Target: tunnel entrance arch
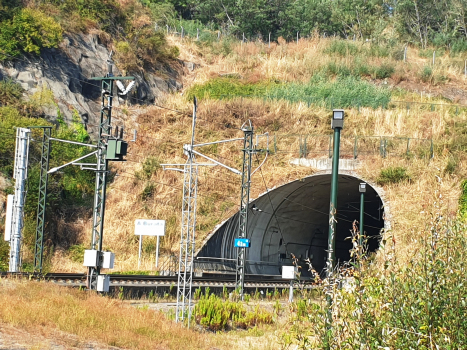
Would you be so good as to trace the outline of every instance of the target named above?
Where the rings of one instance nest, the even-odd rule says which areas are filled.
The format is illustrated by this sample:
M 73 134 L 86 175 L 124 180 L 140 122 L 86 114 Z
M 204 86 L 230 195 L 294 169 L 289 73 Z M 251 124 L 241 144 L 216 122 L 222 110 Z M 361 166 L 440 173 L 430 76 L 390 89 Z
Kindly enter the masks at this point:
M 282 265 L 291 265 L 291 253 L 298 258 L 302 267 L 302 276 L 307 276 L 307 267 L 304 261 L 307 257 L 311 260 L 315 269 L 320 272 L 324 269 L 327 256 L 327 252 L 331 174 L 319 174 L 291 182 L 270 191 L 250 203 L 250 209 L 253 203 L 258 210 L 249 210 L 248 236 L 251 240 L 251 248 L 247 249 L 246 261 L 246 273 L 280 275 Z M 349 238 L 353 220 L 359 220 L 359 206 L 360 202 L 359 183 L 364 180 L 352 175 L 339 174 L 339 183 L 336 234 L 336 259 L 340 264 L 350 259 L 351 240 Z M 208 257 L 216 261 L 216 269 L 235 272 L 235 260 L 237 256 L 234 240 L 238 234 L 238 212 L 214 230 L 196 256 L 198 260 L 208 262 Z M 368 239 L 369 251 L 375 252 L 379 245 L 381 229 L 385 228 L 385 206 L 378 190 L 369 183 L 365 197 L 365 225 L 364 229 Z

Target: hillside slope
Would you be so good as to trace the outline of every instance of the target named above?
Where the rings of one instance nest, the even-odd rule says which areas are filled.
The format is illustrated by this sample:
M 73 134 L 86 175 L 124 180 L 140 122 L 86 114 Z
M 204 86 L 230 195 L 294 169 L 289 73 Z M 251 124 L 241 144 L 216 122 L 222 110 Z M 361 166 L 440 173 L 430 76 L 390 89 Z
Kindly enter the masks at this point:
M 200 47 L 194 41 L 172 37 L 172 42 L 180 47 L 181 57 L 200 65 L 191 75 L 186 77 L 184 95 L 168 94 L 161 104 L 171 110 L 154 107 L 129 109 L 124 123 L 130 128 L 139 128 L 138 140 L 131 147 L 127 163 L 112 165 L 117 176 L 109 189 L 104 246 L 117 254 L 116 270 L 133 270 L 137 268 L 137 239 L 133 234 L 134 220 L 140 218 L 167 219 L 167 234 L 162 241 L 162 255 L 178 253 L 183 178 L 180 173 L 161 170 L 160 163 L 185 163 L 181 146 L 191 138 L 191 95 L 199 96 L 197 142 L 206 142 L 243 136 L 238 129 L 249 118 L 258 133 L 268 132 L 271 138 L 281 139 L 288 152 L 271 154 L 262 168 L 253 178 L 251 199 L 269 189 L 314 173 L 315 169 L 291 165 L 289 161 L 299 156 L 299 137 L 284 139 L 284 135 L 330 135 L 330 106 L 315 100 L 310 104 L 306 99 L 300 102 L 300 94 L 275 96 L 267 89 L 286 88 L 299 90 L 311 77 L 328 72 L 332 64 L 351 69 L 356 60 L 365 58 L 365 43 L 349 43 L 362 48 L 360 56 L 340 55 L 328 51 L 343 42 L 319 38 L 292 43 L 283 42 L 268 48 L 264 43 L 231 44 L 229 53 L 214 56 L 212 49 Z M 389 58 L 369 57 L 365 63 L 369 66 L 393 65 L 394 71 L 388 78 L 378 79 L 364 76 L 347 81 L 351 89 L 364 87 L 359 93 L 377 94 L 390 92 L 390 102 L 382 108 L 364 107 L 365 96 L 360 96 L 362 102 L 353 101 L 346 107 L 347 117 L 342 135 L 353 140 L 354 136 L 383 136 L 396 139 L 401 137 L 413 139 L 433 140 L 434 160 L 428 157 L 430 145 L 419 154 L 405 155 L 406 139 L 397 142 L 400 153 L 383 159 L 377 152 L 357 157 L 362 165 L 355 173 L 363 179 L 383 186 L 392 216 L 392 232 L 399 247 L 398 251 L 402 259 L 409 258 L 419 237 L 416 232 L 425 226 L 437 194 L 437 175 L 443 179 L 439 190 L 443 195 L 443 206 L 451 216 L 456 216 L 461 181 L 465 176 L 464 136 L 465 108 L 452 104 L 441 96 L 413 93 L 447 88 L 451 84 L 463 94 L 464 80 L 458 76 L 458 64 L 446 55 L 433 75 L 445 73 L 450 83 L 425 81 L 419 76 L 429 60 L 418 57 L 416 49 L 411 49 L 408 64 Z M 222 168 L 201 169 L 199 181 L 197 236 L 199 244 L 214 227 L 238 210 L 240 179 Z M 207 154 L 238 169 L 241 164 L 240 145 L 225 145 L 201 149 Z M 142 270 L 153 270 L 155 241 L 145 239 Z M 55 256 L 54 268 L 82 270 L 79 263 L 71 264 L 64 252 Z M 402 168 L 408 176 L 383 181 L 381 175 L 393 168 Z M 327 84 L 336 84 L 342 79 L 339 74 L 326 73 L 325 80 L 318 83 L 325 89 Z M 413 91 L 398 89 L 396 80 L 410 84 Z M 316 141 L 315 146 L 326 151 L 328 144 Z M 339 92 L 344 96 L 350 93 L 344 89 Z M 259 164 L 264 156 L 259 156 L 255 163 Z M 333 108 L 346 101 L 336 101 Z M 82 240 L 86 246 L 86 233 Z

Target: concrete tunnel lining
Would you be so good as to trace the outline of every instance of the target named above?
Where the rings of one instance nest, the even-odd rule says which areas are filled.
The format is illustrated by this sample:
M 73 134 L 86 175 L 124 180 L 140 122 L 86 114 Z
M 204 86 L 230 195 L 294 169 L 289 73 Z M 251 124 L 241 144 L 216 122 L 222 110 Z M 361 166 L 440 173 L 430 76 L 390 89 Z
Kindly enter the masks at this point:
M 248 236 L 251 240 L 251 248 L 247 249 L 246 273 L 280 275 L 282 265 L 291 265 L 290 254 L 297 256 L 302 267 L 302 276 L 307 276 L 307 267 L 304 261 L 308 256 L 319 273 L 324 269 L 327 255 L 331 174 L 321 174 L 294 181 L 269 191 L 250 203 L 250 208 L 254 205 L 262 211 L 249 210 L 248 225 Z M 350 236 L 353 221 L 359 219 L 360 194 L 358 189 L 359 183 L 364 181 L 355 176 L 339 174 L 338 192 L 336 242 L 336 260 L 341 263 L 350 260 L 351 240 L 345 239 Z M 202 262 L 210 262 L 218 269 L 234 272 L 237 250 L 234 246 L 234 240 L 238 234 L 238 212 L 216 229 L 197 254 L 197 261 Z M 374 187 L 368 184 L 365 196 L 365 214 L 364 229 L 368 238 L 369 250 L 373 252 L 378 248 L 381 229 L 385 227 L 384 213 L 385 209 L 381 197 Z

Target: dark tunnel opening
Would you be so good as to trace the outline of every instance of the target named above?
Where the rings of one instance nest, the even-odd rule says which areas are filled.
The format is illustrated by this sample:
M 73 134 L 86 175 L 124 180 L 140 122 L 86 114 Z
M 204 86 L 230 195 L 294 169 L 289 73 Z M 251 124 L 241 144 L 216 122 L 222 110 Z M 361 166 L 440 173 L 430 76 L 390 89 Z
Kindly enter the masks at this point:
M 310 177 L 292 182 L 270 191 L 250 203 L 250 208 L 254 207 L 259 210 L 250 210 L 248 221 L 248 236 L 251 240 L 251 247 L 247 249 L 246 261 L 246 273 L 280 275 L 282 265 L 292 265 L 291 252 L 297 257 L 304 277 L 310 276 L 305 260 L 309 257 L 316 271 L 322 272 L 326 264 L 329 224 L 329 210 L 331 174 L 310 176 Z M 347 175 L 339 175 L 337 211 L 336 244 L 336 259 L 339 264 L 349 261 L 352 244 L 350 238 L 353 221 L 359 219 L 360 198 L 359 187 L 361 179 Z M 214 269 L 234 273 L 237 251 L 234 247 L 234 240 L 238 234 L 238 212 L 221 225 L 209 238 L 197 254 L 197 267 L 206 270 Z M 376 251 L 379 246 L 380 232 L 384 225 L 384 211 L 383 202 L 374 188 L 367 184 L 365 199 L 364 231 L 368 239 L 368 248 L 370 252 Z

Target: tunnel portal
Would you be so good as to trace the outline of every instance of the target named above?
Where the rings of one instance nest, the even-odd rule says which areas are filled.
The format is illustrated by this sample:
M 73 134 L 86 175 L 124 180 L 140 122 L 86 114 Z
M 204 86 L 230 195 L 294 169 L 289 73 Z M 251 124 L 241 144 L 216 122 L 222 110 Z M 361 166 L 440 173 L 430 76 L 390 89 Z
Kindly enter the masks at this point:
M 291 253 L 297 257 L 302 268 L 302 276 L 310 276 L 305 260 L 308 256 L 317 272 L 322 273 L 326 263 L 329 222 L 329 210 L 331 177 L 330 173 L 312 176 L 292 182 L 272 190 L 249 203 L 248 236 L 251 240 L 251 247 L 246 250 L 246 273 L 259 274 L 280 275 L 282 265 L 292 265 Z M 347 239 L 351 234 L 353 220 L 359 220 L 360 199 L 359 184 L 363 180 L 349 175 L 338 175 L 338 191 L 336 239 L 336 259 L 340 264 L 350 259 L 351 240 Z M 238 212 L 212 233 L 197 255 L 197 264 L 213 267 L 217 270 L 235 272 L 235 260 L 237 256 L 237 248 L 234 248 L 234 240 L 238 234 Z M 381 229 L 384 227 L 384 207 L 381 198 L 372 186 L 367 185 L 365 200 L 364 230 L 367 236 L 369 249 L 372 253 L 378 248 Z

